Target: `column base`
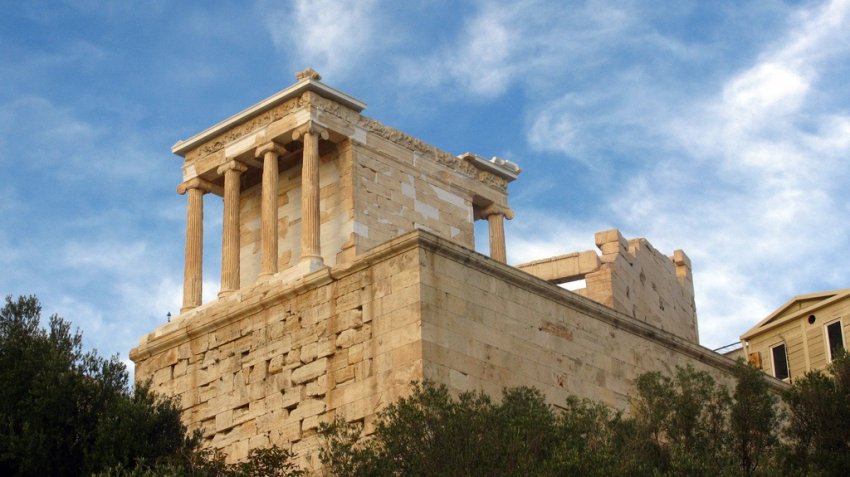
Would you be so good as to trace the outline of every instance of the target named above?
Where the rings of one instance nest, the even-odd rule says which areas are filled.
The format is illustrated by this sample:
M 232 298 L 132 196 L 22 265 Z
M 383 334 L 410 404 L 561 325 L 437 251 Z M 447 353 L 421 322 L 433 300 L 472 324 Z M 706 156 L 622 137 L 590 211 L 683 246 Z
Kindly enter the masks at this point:
M 236 291 L 234 290 L 220 290 L 217 295 L 219 299 L 222 298 L 223 298 L 234 293 Z
M 199 306 L 190 306 L 186 307 L 181 307 L 180 312 L 181 315 L 189 311 L 191 311 L 197 308 Z
M 270 272 L 261 272 L 257 277 L 256 282 L 259 282 L 258 283 L 267 281 L 277 274 L 276 273 Z

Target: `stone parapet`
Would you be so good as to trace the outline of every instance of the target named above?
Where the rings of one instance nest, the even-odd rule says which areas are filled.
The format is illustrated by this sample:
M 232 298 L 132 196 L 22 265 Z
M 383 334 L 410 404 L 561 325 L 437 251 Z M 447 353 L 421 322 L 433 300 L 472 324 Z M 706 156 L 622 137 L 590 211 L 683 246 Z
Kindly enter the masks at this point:
M 671 258 L 659 253 L 645 238 L 626 240 L 617 229 L 595 233 L 595 242 L 601 254 L 591 251 L 578 252 L 516 265 L 520 269 L 555 284 L 585 280 L 585 287 L 573 291 L 597 302 L 677 335 L 694 343 L 698 342 L 697 320 L 690 260 L 682 250 L 676 250 Z

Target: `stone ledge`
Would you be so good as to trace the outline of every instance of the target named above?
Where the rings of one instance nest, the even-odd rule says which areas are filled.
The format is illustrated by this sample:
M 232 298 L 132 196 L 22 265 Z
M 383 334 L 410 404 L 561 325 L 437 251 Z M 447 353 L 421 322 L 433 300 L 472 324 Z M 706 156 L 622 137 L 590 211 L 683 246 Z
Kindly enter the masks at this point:
M 320 82 L 306 77 L 291 86 L 260 102 L 218 123 L 188 139 L 177 142 L 172 148 L 172 153 L 183 156 L 196 147 L 226 130 L 243 123 L 260 114 L 288 100 L 299 96 L 303 93 L 309 91 L 315 92 L 321 96 L 329 98 L 359 113 L 366 107 L 365 103 Z

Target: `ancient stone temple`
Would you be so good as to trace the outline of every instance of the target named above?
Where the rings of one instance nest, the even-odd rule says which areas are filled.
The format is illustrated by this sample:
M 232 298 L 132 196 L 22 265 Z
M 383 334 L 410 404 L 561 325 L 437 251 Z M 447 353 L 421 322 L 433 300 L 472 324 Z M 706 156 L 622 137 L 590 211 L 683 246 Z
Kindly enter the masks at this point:
M 232 461 L 243 458 L 251 448 L 276 444 L 293 449 L 306 467 L 318 468 L 318 423 L 339 416 L 362 422 L 368 433 L 379 409 L 408 392 L 411 380 L 432 379 L 456 390 L 481 389 L 498 394 L 504 386 L 537 386 L 555 406 L 572 393 L 625 408 L 634 378 L 647 370 L 667 370 L 689 363 L 724 377 L 734 363 L 698 345 L 690 261 L 681 250 L 666 257 L 643 239 L 627 240 L 615 229 L 595 234 L 597 251 L 582 251 L 515 266 L 506 265 L 505 220 L 514 218 L 508 202 L 508 185 L 521 174 L 516 163 L 469 153 L 451 154 L 362 115 L 366 104 L 322 83 L 318 74 L 309 69 L 298 74 L 296 84 L 172 147 L 183 160 L 183 180 L 176 191 L 187 196 L 186 250 L 181 314 L 144 337 L 129 355 L 136 364 L 136 379 L 151 379 L 155 390 L 180 396 L 187 424 L 203 430 L 207 444 L 223 450 Z M 203 233 L 222 234 L 221 286 L 216 301 L 201 303 Z M 223 230 L 203 230 L 203 195 L 223 197 Z M 489 257 L 474 251 L 474 221 L 489 221 Z M 584 279 L 584 287 L 570 292 L 557 284 Z

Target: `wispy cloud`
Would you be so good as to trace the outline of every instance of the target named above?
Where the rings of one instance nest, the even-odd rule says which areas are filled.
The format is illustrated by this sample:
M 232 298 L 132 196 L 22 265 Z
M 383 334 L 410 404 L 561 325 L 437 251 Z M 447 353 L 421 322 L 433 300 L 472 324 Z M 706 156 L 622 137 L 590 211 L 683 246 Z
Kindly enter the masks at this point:
M 706 59 L 684 43 L 659 33 L 652 25 L 640 27 L 624 20 L 638 41 L 648 40 L 680 56 L 658 64 L 651 74 L 627 68 L 601 79 L 600 87 L 584 85 L 580 91 L 563 92 L 552 100 L 529 103 L 527 141 L 531 149 L 552 154 L 551 161 L 566 160 L 584 164 L 588 181 L 607 180 L 606 195 L 588 189 L 599 198 L 591 213 L 547 216 L 553 204 L 523 202 L 525 215 L 518 215 L 517 223 L 531 221 L 534 227 L 512 224 L 508 230 L 514 257 L 518 261 L 593 247 L 592 232 L 613 226 L 648 238 L 663 252 L 683 247 L 693 260 L 702 339 L 708 346 L 726 344 L 794 294 L 847 285 L 833 271 L 836 250 L 850 247 L 850 229 L 845 220 L 850 203 L 840 191 L 850 178 L 846 164 L 850 151 L 850 111 L 830 107 L 823 97 L 840 91 L 830 65 L 850 60 L 848 1 L 805 6 L 791 16 L 785 31 L 761 44 L 761 50 L 711 87 L 697 93 L 657 76 L 677 62 L 695 66 Z M 621 51 L 621 46 L 608 41 L 585 44 L 585 50 L 605 56 Z M 569 228 L 555 223 L 566 220 Z
M 845 216 L 846 203 L 837 192 L 848 179 L 846 159 L 850 151 L 848 111 L 817 110 L 810 105 L 811 92 L 821 87 L 819 70 L 826 61 L 850 57 L 850 46 L 844 38 L 850 26 L 847 2 L 834 2 L 824 7 L 798 13 L 801 22 L 759 56 L 755 63 L 730 77 L 715 95 L 685 106 L 672 121 L 653 125 L 669 132 L 670 149 L 679 154 L 662 160 L 630 182 L 625 192 L 612 201 L 624 224 L 644 230 L 652 238 L 685 247 L 695 261 L 698 306 L 703 319 L 702 336 L 710 341 L 737 329 L 736 335 L 794 294 L 816 291 L 823 285 L 819 275 L 833 266 L 837 244 L 849 245 L 850 227 L 839 217 Z M 680 178 L 682 182 L 671 180 L 671 173 Z
M 470 94 L 481 99 L 491 99 L 501 95 L 516 85 L 534 89 L 567 79 L 580 63 L 581 67 L 607 61 L 604 57 L 592 55 L 586 47 L 588 43 L 604 43 L 618 39 L 622 32 L 639 24 L 623 7 L 616 7 L 604 2 L 585 2 L 578 4 L 525 0 L 512 2 L 474 2 L 475 12 L 465 20 L 450 44 L 424 57 L 412 57 L 399 61 L 401 82 L 428 88 L 444 88 Z
M 282 5 L 262 2 L 261 9 L 266 18 L 265 25 L 275 46 L 279 51 L 287 53 L 294 67 L 299 68 L 311 66 L 327 77 L 331 78 L 345 74 L 364 60 L 371 50 L 378 48 L 382 40 L 376 37 L 380 32 L 376 31 L 379 15 L 378 2 L 374 0 L 296 0 L 293 5 Z
M 0 162 L 14 161 L 15 157 L 25 154 L 28 160 L 18 165 L 38 174 L 49 174 L 51 180 L 74 181 L 91 181 L 91 171 L 97 171 L 99 180 L 142 180 L 152 174 L 161 174 L 167 170 L 164 162 L 148 160 L 155 155 L 149 151 L 150 146 L 134 131 L 122 128 L 105 117 L 95 121 L 85 117 L 73 108 L 56 103 L 42 96 L 25 95 L 0 105 Z M 15 134 L 15 139 L 9 136 Z

